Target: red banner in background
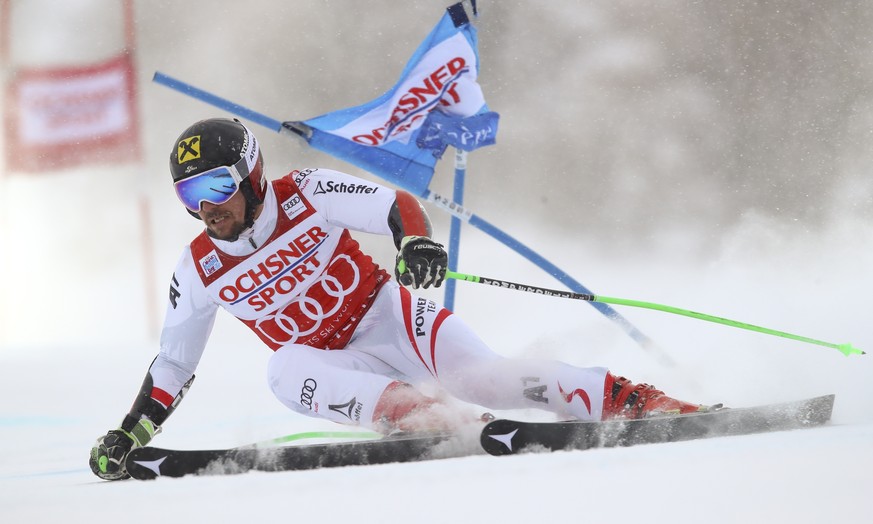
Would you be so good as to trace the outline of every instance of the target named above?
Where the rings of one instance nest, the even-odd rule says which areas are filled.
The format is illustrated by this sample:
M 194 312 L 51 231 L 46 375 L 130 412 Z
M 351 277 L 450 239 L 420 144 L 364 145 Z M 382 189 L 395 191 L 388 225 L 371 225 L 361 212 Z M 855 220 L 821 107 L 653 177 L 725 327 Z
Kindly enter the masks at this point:
M 87 163 L 132 162 L 140 159 L 139 125 L 136 104 L 133 65 L 129 54 L 124 52 L 119 56 L 94 65 L 51 68 L 18 68 L 9 86 L 6 101 L 6 165 L 9 170 L 34 172 L 71 168 Z

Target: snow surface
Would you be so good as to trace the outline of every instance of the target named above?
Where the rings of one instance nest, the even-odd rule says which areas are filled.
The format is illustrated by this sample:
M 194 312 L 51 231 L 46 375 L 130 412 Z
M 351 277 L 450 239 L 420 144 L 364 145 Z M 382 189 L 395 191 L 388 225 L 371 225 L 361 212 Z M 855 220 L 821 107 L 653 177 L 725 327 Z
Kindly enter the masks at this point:
M 248 49 L 237 39 L 215 39 L 213 33 L 237 35 L 240 16 L 266 17 L 247 3 L 226 2 L 217 10 L 165 2 L 139 2 L 140 55 L 146 158 L 144 167 L 115 166 L 36 176 L 0 175 L 0 509 L 1 523 L 186 522 L 415 522 L 768 523 L 873 522 L 873 355 L 846 358 L 834 350 L 657 312 L 619 308 L 629 321 L 658 344 L 646 350 L 586 304 L 460 283 L 456 310 L 498 353 L 516 357 L 556 358 L 578 366 L 603 365 L 636 381 L 649 382 L 682 399 L 737 407 L 837 393 L 833 424 L 820 429 L 628 448 L 498 458 L 479 456 L 413 464 L 139 482 L 99 482 L 86 465 L 93 440 L 121 422 L 156 351 L 155 325 L 180 248 L 199 231 L 172 195 L 166 174 L 167 147 L 183 127 L 216 112 L 148 82 L 154 70 L 164 70 L 280 117 L 302 118 L 340 107 L 329 90 L 345 103 L 370 99 L 380 88 L 360 81 L 366 62 L 348 60 L 346 47 L 323 44 L 340 15 L 348 18 L 337 35 L 350 36 L 360 16 L 374 26 L 393 2 L 329 10 L 289 5 L 272 30 L 245 33 Z M 854 137 L 866 152 L 843 160 L 865 177 L 839 186 L 842 177 L 821 178 L 843 189 L 813 198 L 825 209 L 812 223 L 738 208 L 725 215 L 742 219 L 724 225 L 698 220 L 697 207 L 731 205 L 729 193 L 688 194 L 687 209 L 661 205 L 655 196 L 641 213 L 677 213 L 689 226 L 648 235 L 628 221 L 614 239 L 600 239 L 589 230 L 568 234 L 562 214 L 633 207 L 622 195 L 600 203 L 583 198 L 601 182 L 595 174 L 583 179 L 572 142 L 560 141 L 553 160 L 569 174 L 561 185 L 502 188 L 506 178 L 527 182 L 530 172 L 497 168 L 497 157 L 549 159 L 525 143 L 532 129 L 549 138 L 568 126 L 563 105 L 557 115 L 532 100 L 553 97 L 509 88 L 528 85 L 510 74 L 516 57 L 487 63 L 489 104 L 503 114 L 501 142 L 493 150 L 471 155 L 467 205 L 479 214 L 482 205 L 498 212 L 484 215 L 598 293 L 677 306 L 873 351 L 869 298 L 873 293 L 873 246 L 868 210 L 869 128 L 860 109 Z M 269 392 L 265 375 L 269 352 L 239 323 L 221 314 L 191 391 L 154 443 L 167 448 L 231 447 L 301 431 L 338 428 L 288 412 Z M 559 288 L 559 283 L 480 232 L 465 227 L 459 271 Z M 349 167 L 261 131 L 273 178 L 287 167 Z M 245 78 L 181 59 L 199 42 L 204 65 L 227 62 L 223 55 L 257 49 L 283 68 L 249 64 Z M 487 51 L 526 49 L 542 40 L 544 31 L 511 34 L 498 43 L 499 16 L 526 17 L 525 10 L 493 8 L 495 28 L 481 36 Z M 391 60 L 403 60 L 432 24 L 431 9 L 422 5 L 389 32 L 401 41 Z M 76 54 L 64 37 L 43 54 L 35 44 L 12 48 L 29 62 L 58 57 L 58 44 Z M 534 214 L 556 192 L 579 194 L 579 208 Z M 361 236 L 362 245 L 382 264 L 391 264 L 393 247 L 387 239 Z M 109 33 L 64 23 L 70 31 L 89 35 L 100 50 L 115 49 Z M 674 174 L 681 183 L 663 186 L 678 195 L 708 178 L 694 171 Z M 636 53 L 623 47 L 601 59 L 623 78 L 622 56 Z M 589 6 L 569 22 L 599 25 L 598 6 Z M 448 237 L 447 215 L 429 206 L 439 238 Z M 556 93 L 582 100 L 571 84 L 549 81 Z M 449 188 L 450 161 L 443 161 L 435 184 Z M 603 112 L 610 115 L 624 107 L 628 90 Z M 577 33 L 568 34 L 550 22 L 564 42 L 577 41 Z M 287 24 L 291 19 L 302 36 L 288 39 Z M 571 121 L 610 123 L 578 113 Z M 494 201 L 531 202 L 504 210 Z M 45 25 L 47 17 L 25 13 L 20 16 Z M 386 53 L 376 50 L 372 60 L 384 64 Z M 772 191 L 761 172 L 760 191 Z M 586 67 L 564 67 L 585 77 Z M 540 413 L 497 413 L 534 418 Z M 280 72 L 291 79 L 275 88 Z M 651 78 L 671 75 L 660 68 Z
M 869 406 L 870 356 L 845 358 L 836 351 L 655 312 L 622 310 L 633 323 L 659 343 L 676 364 L 664 364 L 584 304 L 470 285 L 461 289 L 460 313 L 505 355 L 557 357 L 577 365 L 604 364 L 635 379 L 649 381 L 682 398 L 739 406 L 837 393 L 834 422 L 825 428 L 683 443 L 512 457 L 475 456 L 422 463 L 283 473 L 252 473 L 231 477 L 164 479 L 153 482 L 101 482 L 91 475 L 85 461 L 94 438 L 119 423 L 155 350 L 154 343 L 130 343 L 125 333 L 141 322 L 134 305 L 121 314 L 105 311 L 108 321 L 101 332 L 90 332 L 100 344 L 88 346 L 69 331 L 71 343 L 7 344 L 0 353 L 0 436 L 0 519 L 4 522 L 90 522 L 108 517 L 128 522 L 181 521 L 239 522 L 245 519 L 334 522 L 524 522 L 539 520 L 683 522 L 869 522 L 873 489 L 873 415 Z M 854 291 L 871 285 L 863 269 L 871 267 L 870 249 L 835 259 L 826 271 L 797 255 L 792 244 L 753 258 L 725 252 L 705 265 L 681 263 L 661 255 L 591 270 L 615 296 L 629 296 L 633 287 L 650 299 L 805 334 L 873 347 L 865 314 L 865 299 Z M 191 392 L 154 443 L 167 448 L 231 447 L 300 431 L 338 428 L 333 425 L 287 412 L 269 393 L 264 376 L 267 353 L 242 326 L 222 315 Z M 113 292 L 82 295 L 82 306 L 68 314 L 87 326 Z M 464 245 L 472 265 L 495 247 L 470 233 Z M 834 229 L 817 239 L 819 247 L 835 253 L 849 237 Z M 140 284 L 134 270 L 119 270 L 117 285 L 134 294 Z M 744 231 L 730 238 L 743 254 L 755 247 L 755 232 Z M 502 276 L 530 273 L 523 262 L 508 261 L 498 269 Z M 31 333 L 33 340 L 52 339 L 49 334 Z M 809 287 L 821 295 L 810 301 Z M 534 412 L 509 415 L 539 417 Z

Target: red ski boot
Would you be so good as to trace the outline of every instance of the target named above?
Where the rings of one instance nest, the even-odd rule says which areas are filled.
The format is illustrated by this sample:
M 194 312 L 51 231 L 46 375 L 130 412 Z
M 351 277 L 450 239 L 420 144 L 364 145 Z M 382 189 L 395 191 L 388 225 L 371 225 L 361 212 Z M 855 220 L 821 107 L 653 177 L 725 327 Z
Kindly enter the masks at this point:
M 605 379 L 604 393 L 603 420 L 615 418 L 638 419 L 654 416 L 684 414 L 707 411 L 708 407 L 685 402 L 666 396 L 663 392 L 648 384 L 634 384 L 624 377 L 616 376 L 608 372 Z
M 478 418 L 461 410 L 457 407 L 426 396 L 407 383 L 395 381 L 388 386 L 376 404 L 373 421 L 376 430 L 385 434 L 414 433 L 454 433 L 460 428 L 474 423 L 479 427 L 495 418 L 492 414 L 486 413 Z

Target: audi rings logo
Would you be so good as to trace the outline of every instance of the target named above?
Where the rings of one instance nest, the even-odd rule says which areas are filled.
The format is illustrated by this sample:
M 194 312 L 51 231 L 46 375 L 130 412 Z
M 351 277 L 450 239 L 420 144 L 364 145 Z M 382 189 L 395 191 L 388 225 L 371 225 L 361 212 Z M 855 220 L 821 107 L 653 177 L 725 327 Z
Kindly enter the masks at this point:
M 347 297 L 358 288 L 360 281 L 360 271 L 348 255 L 342 254 L 334 259 L 320 278 L 302 294 L 291 301 L 282 309 L 257 320 L 254 327 L 274 343 L 280 345 L 295 342 L 300 339 L 317 333 L 325 320 L 329 320 L 342 310 Z
M 314 393 L 317 387 L 317 382 L 313 379 L 309 378 L 304 381 L 301 391 L 300 400 L 301 405 L 305 406 L 310 410 L 312 410 L 312 406 Z

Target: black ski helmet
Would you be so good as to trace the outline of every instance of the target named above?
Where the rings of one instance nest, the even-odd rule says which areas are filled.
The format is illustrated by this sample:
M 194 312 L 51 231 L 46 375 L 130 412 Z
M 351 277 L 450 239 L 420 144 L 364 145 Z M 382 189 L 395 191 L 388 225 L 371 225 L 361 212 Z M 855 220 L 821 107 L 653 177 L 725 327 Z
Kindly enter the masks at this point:
M 247 173 L 241 173 L 243 179 L 239 186 L 247 202 L 246 217 L 246 227 L 251 227 L 257 206 L 263 203 L 266 187 L 263 158 L 258 142 L 253 133 L 237 119 L 213 118 L 199 121 L 190 126 L 180 134 L 175 143 L 170 156 L 170 170 L 174 183 L 218 167 L 235 165 L 246 155 L 257 155 L 257 160 Z M 199 220 L 199 216 L 186 207 L 187 212 Z

